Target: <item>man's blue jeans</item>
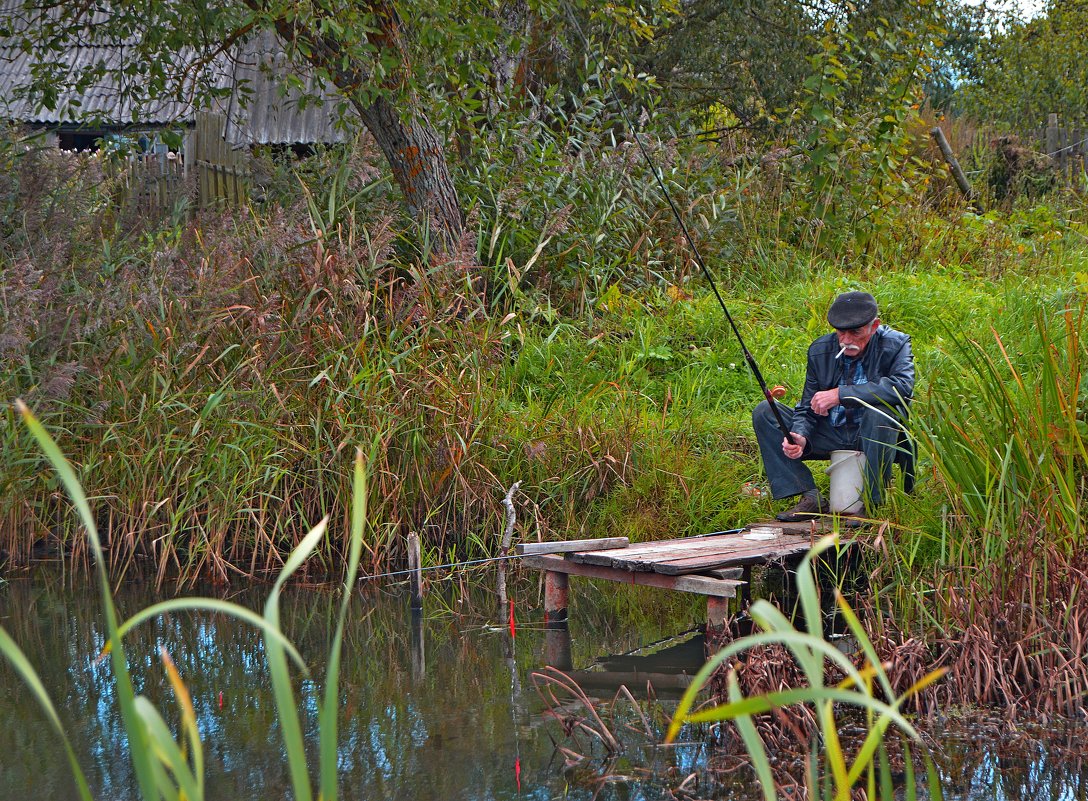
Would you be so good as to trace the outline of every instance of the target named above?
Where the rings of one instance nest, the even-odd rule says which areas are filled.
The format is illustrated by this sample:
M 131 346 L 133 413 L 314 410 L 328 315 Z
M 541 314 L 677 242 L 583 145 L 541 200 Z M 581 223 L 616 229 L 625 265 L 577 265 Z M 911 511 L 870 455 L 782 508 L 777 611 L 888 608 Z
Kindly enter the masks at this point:
M 884 488 L 890 483 L 892 466 L 897 452 L 897 444 L 904 429 L 902 423 L 893 415 L 888 416 L 873 409 L 857 409 L 860 424 L 832 428 L 827 417 L 819 417 L 809 437 L 805 451 L 800 459 L 790 459 L 782 451 L 783 434 L 767 401 L 762 401 L 753 412 L 753 425 L 773 499 L 779 499 L 793 496 L 816 488 L 810 469 L 802 462 L 812 460 L 829 460 L 831 450 L 847 449 L 864 452 L 866 458 L 865 475 L 866 508 L 871 511 L 880 505 Z M 787 429 L 793 430 L 794 409 L 776 402 Z

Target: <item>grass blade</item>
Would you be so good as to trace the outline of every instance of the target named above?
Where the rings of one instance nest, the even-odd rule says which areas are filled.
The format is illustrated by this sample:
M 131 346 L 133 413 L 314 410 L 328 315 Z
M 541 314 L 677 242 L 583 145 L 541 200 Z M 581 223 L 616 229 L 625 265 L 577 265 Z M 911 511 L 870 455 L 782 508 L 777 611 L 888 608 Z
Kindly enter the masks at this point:
M 775 801 L 776 795 L 775 785 L 769 762 L 763 742 L 756 729 L 750 715 L 742 713 L 736 717 L 735 722 L 743 740 L 755 771 L 759 780 L 765 801 Z M 741 701 L 741 694 L 735 671 L 730 671 L 728 679 L 728 691 L 731 702 L 737 703 Z
M 285 650 L 281 638 L 265 636 L 265 647 L 276 707 L 286 750 L 291 779 L 296 801 L 312 801 L 313 795 L 309 777 L 298 709 L 291 684 Z M 271 629 L 280 630 L 278 600 L 285 582 L 304 562 L 324 536 L 328 521 L 327 515 L 304 538 L 287 559 L 266 602 L 264 616 Z
M 190 801 L 203 801 L 203 795 L 185 757 L 158 711 L 148 699 L 142 695 L 135 698 L 135 708 L 145 727 L 151 751 L 173 779 L 162 773 L 158 773 L 159 791 L 164 798 L 170 795 Z M 167 794 L 169 789 L 176 792 Z
M 117 697 L 129 743 L 130 755 L 142 796 L 146 799 L 157 799 L 152 762 L 143 726 L 135 707 L 135 692 L 120 639 L 117 635 L 118 624 L 102 548 L 94 518 L 81 485 L 74 471 L 52 438 L 20 399 L 15 404 L 27 427 L 56 471 L 84 526 L 94 551 L 109 639 L 117 644 L 111 650 L 111 661 L 117 686 Z
M 92 801 L 92 797 L 84 775 L 79 765 L 72 747 L 53 704 L 38 675 L 26 656 L 4 628 L 0 625 L 0 652 L 11 664 L 27 686 L 45 713 L 49 721 L 60 737 L 64 746 L 78 790 L 81 801 Z
M 338 679 L 344 628 L 357 575 L 362 552 L 363 532 L 366 520 L 368 492 L 366 477 L 361 450 L 357 450 L 354 463 L 352 512 L 350 532 L 349 555 L 339 616 L 330 652 L 326 677 L 324 701 L 319 712 L 319 751 L 320 773 L 319 798 L 323 801 L 335 801 L 338 794 L 337 769 L 338 721 L 337 717 L 339 704 Z
M 192 757 L 192 774 L 196 786 L 194 799 L 204 799 L 204 766 L 203 751 L 191 696 L 179 673 L 175 664 L 166 650 L 162 647 L 160 654 L 181 713 L 181 722 Z

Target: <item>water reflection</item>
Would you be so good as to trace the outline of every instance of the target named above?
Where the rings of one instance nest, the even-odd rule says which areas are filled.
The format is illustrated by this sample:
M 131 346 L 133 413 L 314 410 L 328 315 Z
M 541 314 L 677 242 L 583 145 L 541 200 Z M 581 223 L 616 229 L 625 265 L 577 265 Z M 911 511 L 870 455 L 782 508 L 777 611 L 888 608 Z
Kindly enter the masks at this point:
M 529 675 L 557 653 L 582 673 L 587 689 L 597 680 L 599 698 L 613 698 L 621 680 L 635 695 L 644 695 L 648 676 L 657 699 L 668 696 L 670 681 L 679 689 L 701 661 L 702 640 L 694 631 L 673 640 L 665 635 L 687 629 L 705 614 L 705 602 L 693 597 L 653 595 L 640 589 L 583 583 L 572 597 L 571 624 L 562 643 L 548 642 L 536 581 L 526 576 L 511 584 L 519 622 L 516 638 L 495 608 L 493 581 L 479 588 L 432 585 L 427 615 L 414 624 L 403 592 L 371 589 L 355 597 L 345 640 L 341 681 L 341 773 L 344 799 L 477 799 L 550 798 L 647 800 L 665 798 L 691 773 L 706 767 L 710 754 L 702 732 L 692 732 L 690 746 L 653 750 L 650 737 L 624 735 L 625 750 L 618 762 L 606 763 L 598 751 L 574 766 L 554 745 L 564 737 L 543 712 Z M 202 613 L 169 615 L 135 630 L 125 641 L 138 691 L 147 694 L 172 723 L 177 718 L 157 654 L 160 646 L 167 648 L 190 687 L 206 751 L 209 799 L 289 799 L 289 782 L 259 634 L 231 618 Z M 104 640 L 97 590 L 84 585 L 72 587 L 55 575 L 37 575 L 0 584 L 0 622 L 28 654 L 58 707 L 97 799 L 132 798 L 134 785 L 114 700 L 110 664 L 97 658 Z M 38 707 L 5 662 L 0 667 L 0 798 L 66 801 L 76 797 L 58 741 Z M 1057 763 L 1045 749 L 1016 758 L 997 750 L 974 753 L 949 736 L 951 758 L 942 759 L 942 769 L 954 780 L 949 797 L 1084 800 L 1085 775 L 1080 763 Z M 291 590 L 283 597 L 283 625 L 320 681 L 335 619 L 335 596 L 315 590 Z M 316 744 L 319 681 L 298 680 L 296 689 L 303 708 L 308 743 Z M 120 589 L 117 600 L 123 618 L 157 599 L 151 587 L 131 582 Z M 737 797 L 736 786 L 707 779 L 700 785 L 706 797 Z M 231 600 L 258 610 L 264 604 L 265 587 L 231 595 Z M 616 729 L 633 732 L 642 725 L 631 709 L 619 709 Z
M 354 599 L 342 660 L 341 774 L 344 798 L 512 798 L 518 795 L 515 766 L 520 758 L 522 795 L 551 797 L 565 791 L 566 784 L 534 690 L 523 686 L 524 677 L 542 664 L 545 631 L 531 619 L 522 621 L 515 639 L 495 618 L 493 593 L 463 598 L 459 587 L 444 594 L 441 585 L 427 598 L 431 614 L 414 625 L 406 598 L 398 592 L 370 591 Z M 177 718 L 158 656 L 159 646 L 167 648 L 191 690 L 206 751 L 209 798 L 263 799 L 288 798 L 289 782 L 259 634 L 229 617 L 203 613 L 169 615 L 135 630 L 125 640 L 138 692 L 145 692 L 171 722 Z M 13 577 L 0 587 L 0 621 L 29 656 L 54 699 L 98 798 L 131 798 L 133 782 L 114 696 L 109 662 L 97 660 L 104 638 L 96 590 L 87 586 L 67 586 L 58 576 L 38 575 L 31 578 Z M 76 796 L 55 735 L 13 671 L 3 662 L 0 673 L 0 797 L 65 801 Z M 317 590 L 296 590 L 285 593 L 282 617 L 285 629 L 309 663 L 312 677 L 321 678 L 334 624 L 335 597 Z M 625 647 L 639 633 L 602 624 L 592 637 L 578 636 L 570 657 L 586 664 L 605 649 Z M 310 744 L 317 742 L 318 683 L 302 679 L 296 684 Z M 123 618 L 156 600 L 150 587 L 130 583 L 120 589 L 117 601 Z M 264 602 L 264 588 L 233 594 L 231 600 L 258 610 Z M 634 788 L 633 798 L 658 798 L 657 788 Z M 525 580 L 514 597 L 530 597 L 536 586 Z M 583 622 L 593 626 L 594 611 L 586 608 Z M 529 603 L 522 603 L 518 615 L 530 616 Z
M 964 801 L 1026 801 L 1031 798 L 1040 801 L 1085 801 L 1088 797 L 1088 749 L 1085 745 L 1088 730 L 1082 725 L 1041 726 L 1033 725 L 1015 729 L 1000 721 L 988 721 L 980 715 L 969 725 L 960 725 L 935 733 L 942 744 L 940 762 L 945 777 L 946 798 Z

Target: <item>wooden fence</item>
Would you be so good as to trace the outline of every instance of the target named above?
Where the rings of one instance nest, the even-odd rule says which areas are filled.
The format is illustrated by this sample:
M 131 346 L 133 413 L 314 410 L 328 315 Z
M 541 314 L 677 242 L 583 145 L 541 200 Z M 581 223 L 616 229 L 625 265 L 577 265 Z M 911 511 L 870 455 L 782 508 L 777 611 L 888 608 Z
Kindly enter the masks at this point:
M 171 212 L 184 192 L 184 167 L 178 154 L 172 153 L 163 145 L 155 145 L 147 152 L 127 152 L 123 149 L 109 151 L 104 160 L 104 169 L 113 188 L 115 201 L 153 215 L 159 215 Z
M 161 214 L 172 211 L 184 190 L 183 164 L 177 154 L 169 152 L 165 146 L 158 145 L 149 153 L 132 156 L 129 165 L 129 192 L 130 202 L 152 213 Z
M 154 216 L 173 212 L 192 187 L 189 180 L 191 170 L 195 171 L 198 204 L 201 208 L 242 205 L 249 197 L 251 182 L 250 157 L 248 148 L 234 149 L 224 139 L 225 120 L 221 115 L 198 114 L 194 128 L 185 135 L 181 153 L 171 152 L 165 144 L 155 141 L 146 152 L 129 152 L 119 149 L 106 159 L 106 169 L 119 193 L 115 199 Z
M 226 120 L 221 114 L 201 113 L 197 115 L 194 129 L 187 139 L 187 157 L 195 166 L 198 177 L 198 195 L 200 208 L 222 205 L 241 205 L 248 198 L 251 184 L 248 149 L 234 149 L 225 140 L 224 135 Z
M 1058 123 L 1058 114 L 1053 113 L 1048 116 L 1047 124 L 1041 133 L 1042 151 L 1052 158 L 1066 184 L 1079 188 L 1085 186 L 1088 181 L 1086 166 L 1088 159 L 1088 127 L 1060 127 Z

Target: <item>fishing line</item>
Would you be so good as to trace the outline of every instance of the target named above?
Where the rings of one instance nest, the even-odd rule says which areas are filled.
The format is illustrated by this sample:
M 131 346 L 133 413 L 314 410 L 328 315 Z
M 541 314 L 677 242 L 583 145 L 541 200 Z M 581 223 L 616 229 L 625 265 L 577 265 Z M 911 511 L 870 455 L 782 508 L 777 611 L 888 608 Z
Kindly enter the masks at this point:
M 513 554 L 505 556 L 491 557 L 432 566 L 420 567 L 418 572 L 457 568 L 523 558 L 531 554 Z M 358 581 L 378 579 L 413 574 L 415 569 L 401 570 L 369 575 L 358 575 Z
M 695 260 L 709 284 L 740 346 L 744 358 L 756 379 L 785 438 L 792 444 L 797 444 L 782 417 L 777 404 L 754 358 L 748 349 L 743 338 L 718 289 L 717 285 L 693 239 L 687 226 L 661 176 L 660 172 L 644 144 L 627 111 L 615 90 L 613 83 L 606 76 L 604 69 L 604 54 L 597 61 L 597 74 L 602 85 L 606 85 L 626 125 L 651 171 L 681 230 Z M 566 5 L 567 15 L 588 53 L 592 52 L 589 42 L 573 13 L 571 6 Z
M 423 572 L 447 569 L 452 570 L 472 566 L 521 559 L 536 554 L 511 554 L 509 555 L 483 558 L 423 567 L 418 568 L 419 572 Z M 357 581 L 363 581 L 409 575 L 417 571 L 416 569 L 410 568 L 401 570 L 358 576 Z M 693 539 L 732 534 L 744 531 L 744 527 L 740 528 L 711 532 L 702 534 L 690 535 L 687 539 Z

